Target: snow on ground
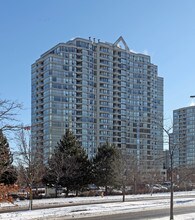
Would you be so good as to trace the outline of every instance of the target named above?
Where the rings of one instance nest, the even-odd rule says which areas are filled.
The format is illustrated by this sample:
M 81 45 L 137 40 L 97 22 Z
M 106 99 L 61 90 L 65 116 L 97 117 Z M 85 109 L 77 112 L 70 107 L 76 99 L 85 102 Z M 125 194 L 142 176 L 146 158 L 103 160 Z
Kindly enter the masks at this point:
M 33 203 L 34 206 L 41 206 L 49 204 L 51 205 L 74 204 L 83 203 L 82 205 L 76 206 L 71 206 L 59 208 L 54 208 L 37 210 L 27 211 L 21 211 L 8 213 L 4 213 L 0 214 L 0 220 L 23 220 L 48 219 L 52 219 L 63 216 L 63 219 L 73 218 L 79 218 L 91 216 L 98 216 L 111 214 L 115 213 L 115 214 L 131 212 L 137 212 L 145 210 L 151 210 L 169 207 L 170 202 L 169 198 L 162 199 L 162 197 L 169 196 L 170 193 L 161 193 L 157 194 L 153 194 L 152 197 L 159 200 L 144 200 L 144 199 L 152 196 L 148 194 L 140 195 L 130 195 L 126 196 L 128 202 L 119 202 L 122 200 L 122 196 L 115 196 L 93 197 L 64 198 L 52 199 L 48 199 L 34 200 Z M 175 195 L 182 196 L 180 197 L 174 198 L 174 207 L 185 206 L 195 206 L 195 198 L 191 196 L 195 195 L 195 191 L 188 192 L 177 192 L 173 194 Z M 184 214 L 186 215 L 175 216 L 174 220 L 195 220 L 195 211 L 194 213 Z M 22 207 L 27 207 L 29 201 L 18 201 L 13 204 Z M 13 205 L 2 203 L 0 205 L 0 209 L 8 208 Z M 110 203 L 106 203 L 92 204 L 85 205 L 84 203 L 100 202 L 102 201 L 110 201 Z M 163 220 L 168 220 L 170 217 L 166 217 L 162 218 L 157 218 Z M 181 195 L 186 195 L 189 197 L 185 198 Z M 119 201 L 116 203 L 112 203 L 112 201 Z M 130 198 L 132 201 L 129 200 Z

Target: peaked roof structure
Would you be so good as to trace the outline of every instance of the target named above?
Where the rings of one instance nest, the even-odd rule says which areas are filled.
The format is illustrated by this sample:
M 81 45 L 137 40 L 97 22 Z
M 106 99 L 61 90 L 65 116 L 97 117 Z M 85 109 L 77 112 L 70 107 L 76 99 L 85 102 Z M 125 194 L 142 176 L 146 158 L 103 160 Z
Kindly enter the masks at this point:
M 120 36 L 114 44 L 115 46 L 119 46 L 119 43 L 122 43 L 124 46 L 126 51 L 127 49 L 129 52 L 129 48 L 126 43 L 122 36 Z

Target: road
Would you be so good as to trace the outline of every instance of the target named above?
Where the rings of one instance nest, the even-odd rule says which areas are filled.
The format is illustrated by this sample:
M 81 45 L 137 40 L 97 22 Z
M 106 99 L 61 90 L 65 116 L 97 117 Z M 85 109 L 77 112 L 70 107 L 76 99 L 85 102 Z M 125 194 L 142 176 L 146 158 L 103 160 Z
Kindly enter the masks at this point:
M 168 217 L 170 212 L 169 208 L 164 209 L 152 210 L 138 212 L 134 212 L 121 214 L 117 214 L 101 216 L 94 217 L 80 218 L 75 218 L 73 219 L 76 220 L 148 220 L 157 219 L 161 217 Z M 174 208 L 174 216 L 182 214 L 186 214 L 191 213 L 195 211 L 195 208 L 193 207 L 177 207 L 179 208 Z M 69 219 L 61 217 L 57 218 L 55 218 L 55 220 L 71 220 L 74 218 L 70 218 Z M 54 220 L 52 217 L 50 220 Z

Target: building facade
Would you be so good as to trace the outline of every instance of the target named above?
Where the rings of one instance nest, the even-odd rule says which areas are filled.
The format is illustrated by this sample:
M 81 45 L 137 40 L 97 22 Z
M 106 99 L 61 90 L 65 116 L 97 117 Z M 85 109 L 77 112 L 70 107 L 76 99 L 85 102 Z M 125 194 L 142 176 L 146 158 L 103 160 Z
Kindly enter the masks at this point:
M 162 126 L 156 124 L 163 121 L 163 78 L 158 76 L 158 70 L 157 66 L 151 63 L 150 56 L 133 52 L 128 47 L 124 40 L 121 36 L 115 43 L 110 43 L 88 39 L 76 38 L 65 43 L 60 43 L 43 54 L 32 66 L 32 142 L 33 146 L 43 148 L 45 156 L 49 155 L 56 144 L 65 132 L 66 128 L 71 128 L 77 138 L 90 157 L 93 157 L 99 146 L 107 141 L 114 144 L 127 153 L 134 154 L 138 161 L 138 166 L 151 169 L 158 160 L 159 154 L 163 152 L 163 133 Z
M 188 166 L 195 165 L 195 107 L 194 105 L 182 108 L 173 111 L 173 136 L 174 138 L 171 144 L 171 148 L 172 147 L 174 152 L 173 156 L 174 160 L 174 165 L 175 167 L 180 166 Z

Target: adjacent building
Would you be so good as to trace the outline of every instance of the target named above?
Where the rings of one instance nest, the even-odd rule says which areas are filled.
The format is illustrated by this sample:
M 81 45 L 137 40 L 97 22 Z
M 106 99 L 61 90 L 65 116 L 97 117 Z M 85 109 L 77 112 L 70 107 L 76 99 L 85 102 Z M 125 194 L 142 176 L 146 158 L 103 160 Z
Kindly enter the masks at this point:
M 181 108 L 173 111 L 173 139 L 171 147 L 172 147 L 174 152 L 173 156 L 174 162 L 174 166 L 188 166 L 195 165 L 195 106 L 193 103 L 193 105 L 186 107 Z
M 114 144 L 123 151 L 130 154 L 134 154 L 137 159 L 140 169 L 151 169 L 159 163 L 159 157 L 163 152 L 163 131 L 162 127 L 163 119 L 163 78 L 158 76 L 158 67 L 152 63 L 150 56 L 144 54 L 136 53 L 131 51 L 122 37 L 121 37 L 114 43 L 103 42 L 95 39 L 90 39 L 76 38 L 65 43 L 60 43 L 41 55 L 32 66 L 32 146 L 43 148 L 46 159 L 67 128 L 73 129 L 72 130 L 90 157 L 94 156 L 99 146 L 107 141 Z

